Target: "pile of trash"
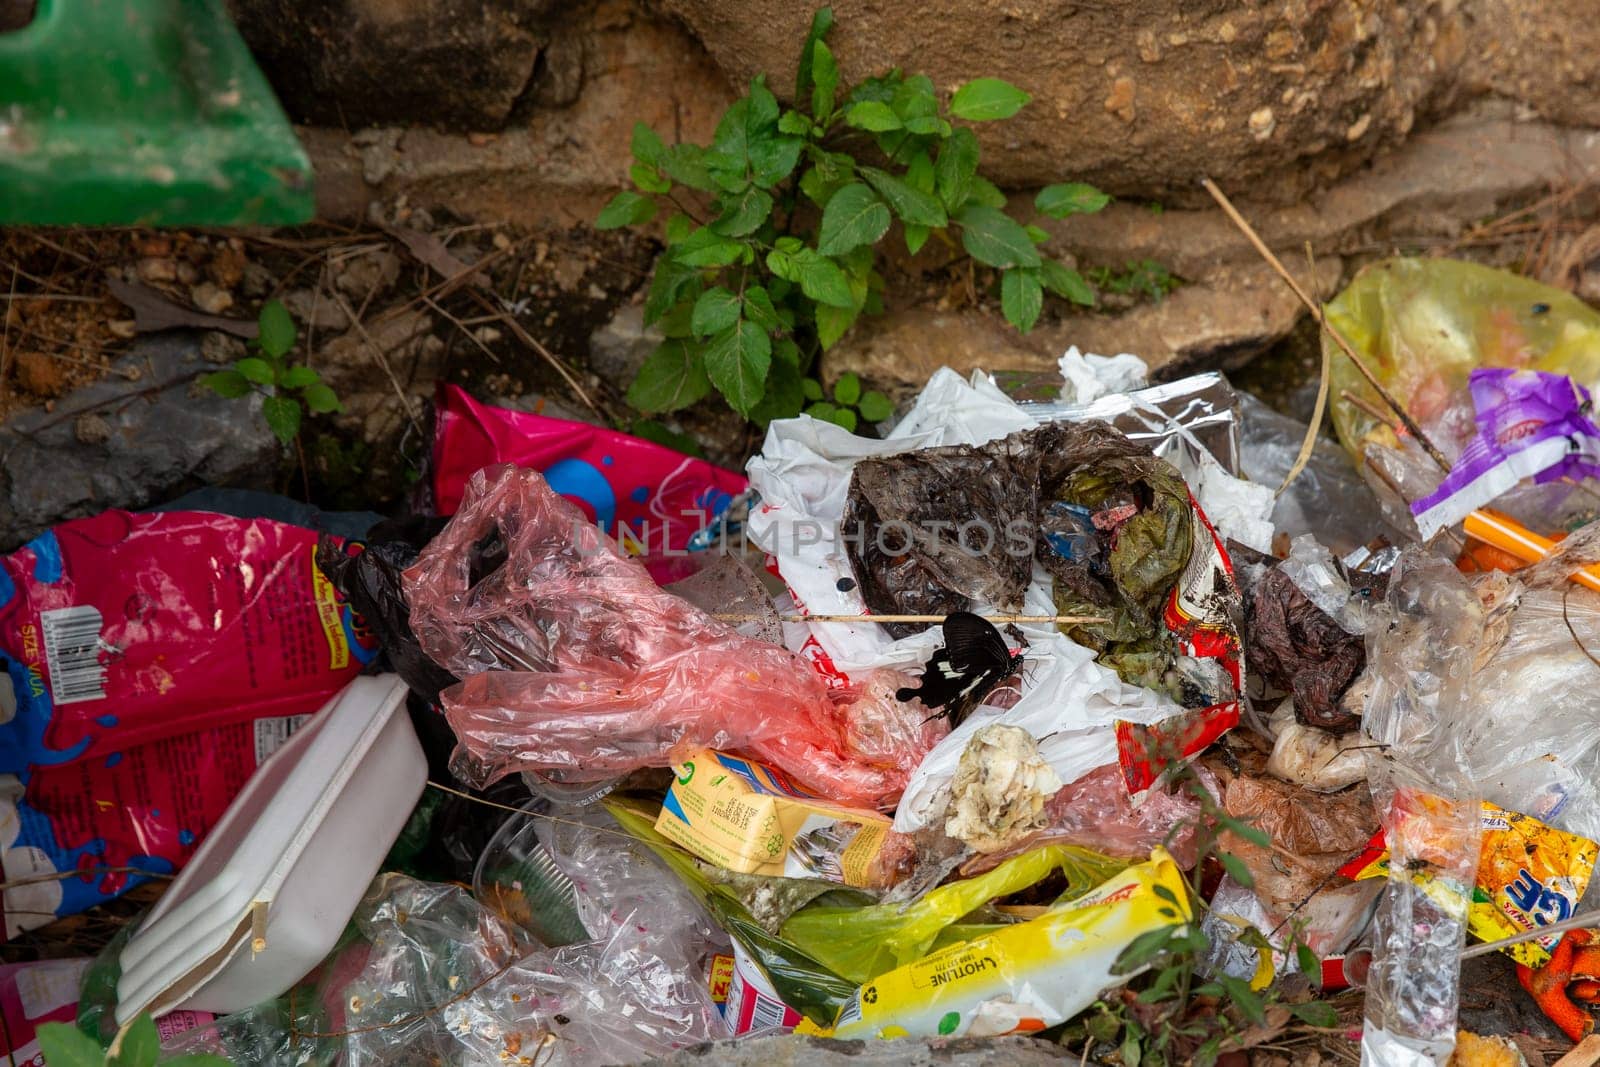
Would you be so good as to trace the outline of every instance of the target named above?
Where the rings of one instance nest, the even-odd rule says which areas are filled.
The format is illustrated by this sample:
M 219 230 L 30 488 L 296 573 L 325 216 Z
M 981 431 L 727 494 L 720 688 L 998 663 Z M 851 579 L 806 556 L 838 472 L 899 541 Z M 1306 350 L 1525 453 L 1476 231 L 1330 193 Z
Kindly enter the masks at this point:
M 1330 344 L 1334 444 L 1207 373 L 1151 385 L 1137 357 L 1065 354 L 1056 380 L 942 372 L 871 438 L 807 416 L 773 423 L 744 477 L 617 432 L 488 406 L 442 387 L 426 491 L 410 516 L 325 515 L 255 494 L 212 493 L 163 511 L 73 519 L 0 559 L 0 900 L 7 938 L 98 906 L 149 878 L 171 878 L 156 904 L 97 956 L 0 967 L 0 1000 L 14 1053 L 36 1054 L 34 1028 L 63 1019 L 107 1044 L 152 1015 L 163 1049 L 259 1065 L 632 1063 L 701 1042 L 784 1033 L 875 1039 L 1032 1035 L 1071 1041 L 1097 1062 L 1184 1062 L 1250 1046 L 1246 1024 L 1298 1015 L 1375 1065 L 1446 1064 L 1456 1046 L 1462 953 L 1502 951 L 1541 1010 L 1575 1042 L 1591 1032 L 1600 995 L 1600 910 L 1586 902 L 1600 841 L 1600 448 L 1588 390 L 1600 379 L 1600 316 L 1569 296 L 1500 272 L 1442 260 L 1391 260 L 1366 269 L 1326 312 L 1373 377 Z M 1342 1031 L 1316 999 L 1364 988 L 1364 1021 Z

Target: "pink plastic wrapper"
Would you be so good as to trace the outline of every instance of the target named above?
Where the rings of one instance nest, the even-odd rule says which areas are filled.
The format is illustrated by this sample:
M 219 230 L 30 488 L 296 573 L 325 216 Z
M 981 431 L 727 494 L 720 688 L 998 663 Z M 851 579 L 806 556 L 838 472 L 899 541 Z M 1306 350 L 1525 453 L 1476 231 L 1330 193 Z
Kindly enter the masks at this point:
M 286 524 L 199 512 L 143 514 L 111 511 L 56 526 L 0 561 L 0 687 L 10 686 L 15 715 L 0 725 L 0 773 L 20 773 L 31 767 L 107 758 L 134 746 L 265 716 L 297 714 L 316 707 L 353 677 L 376 652 L 375 643 L 313 563 L 317 533 Z
M 459 508 L 469 478 L 483 468 L 505 462 L 540 471 L 555 491 L 565 497 L 621 544 L 630 555 L 643 556 L 652 576 L 665 584 L 691 570 L 683 558 L 697 532 L 710 524 L 747 485 L 746 477 L 646 440 L 585 423 L 520 412 L 479 403 L 458 387 L 442 385 L 436 402 L 437 420 L 432 459 L 435 506 L 440 515 L 451 515 Z
M 569 781 L 599 781 L 640 767 L 665 766 L 702 748 L 731 751 L 777 766 L 814 793 L 841 803 L 885 808 L 897 800 L 910 773 L 941 733 L 919 705 L 896 702 L 889 684 L 865 686 L 854 702 L 835 702 L 819 676 L 784 647 L 744 636 L 654 584 L 647 572 L 534 472 L 503 465 L 473 476 L 455 518 L 404 574 L 413 630 L 424 652 L 465 680 L 441 694 L 446 715 L 460 742 L 452 767 L 464 780 L 483 785 L 513 771 L 535 771 Z M 473 547 L 497 532 L 507 548 L 507 563 L 472 585 Z

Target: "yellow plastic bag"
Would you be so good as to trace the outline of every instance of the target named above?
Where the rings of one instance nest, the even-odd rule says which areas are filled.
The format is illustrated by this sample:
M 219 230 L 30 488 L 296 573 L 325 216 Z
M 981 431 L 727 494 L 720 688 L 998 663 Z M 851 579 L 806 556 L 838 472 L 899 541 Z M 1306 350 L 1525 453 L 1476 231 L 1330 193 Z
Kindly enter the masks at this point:
M 1112 968 L 1127 947 L 1142 935 L 1190 919 L 1187 891 L 1180 870 L 1164 850 L 1157 848 L 1149 862 L 1135 865 L 1073 902 L 1056 905 L 1037 918 L 921 958 L 869 981 L 843 1009 L 832 1031 L 839 1038 L 922 1036 L 989 1036 L 1040 1031 L 1065 1020 L 1092 1004 L 1107 988 L 1125 983 L 1133 974 L 1113 975 Z
M 1385 387 L 1432 436 L 1449 416 L 1463 421 L 1459 429 L 1470 434 L 1473 414 L 1467 387 L 1468 375 L 1475 367 L 1509 367 L 1562 373 L 1591 390 L 1600 382 L 1600 314 L 1568 293 L 1501 270 L 1449 259 L 1397 258 L 1368 265 L 1325 309 L 1327 319 L 1350 343 Z M 1340 439 L 1359 465 L 1368 444 L 1398 445 L 1392 429 L 1343 397 L 1345 390 L 1367 401 L 1373 409 L 1386 412 L 1382 399 L 1325 332 L 1321 343 L 1330 351 L 1333 420 Z
M 882 904 L 856 908 L 842 908 L 811 905 L 792 915 L 780 930 L 783 938 L 804 950 L 835 973 L 859 984 L 925 955 L 943 930 L 993 899 L 1025 889 L 1059 869 L 1070 886 L 1061 900 L 1079 896 L 1127 867 L 1127 862 L 1072 846 L 1046 846 L 1013 858 L 982 875 L 941 886 L 910 906 Z

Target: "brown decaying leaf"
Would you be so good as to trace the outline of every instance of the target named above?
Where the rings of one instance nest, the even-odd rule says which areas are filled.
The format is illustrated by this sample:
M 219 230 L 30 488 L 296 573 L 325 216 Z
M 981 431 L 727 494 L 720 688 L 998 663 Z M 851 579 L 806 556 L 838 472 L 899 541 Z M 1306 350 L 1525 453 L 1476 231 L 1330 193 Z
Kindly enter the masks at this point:
M 179 305 L 147 286 L 111 278 L 107 281 L 111 294 L 134 312 L 136 333 L 145 333 L 177 328 L 190 328 L 218 330 L 246 339 L 254 339 L 259 333 L 257 321 L 230 318 L 206 314 Z

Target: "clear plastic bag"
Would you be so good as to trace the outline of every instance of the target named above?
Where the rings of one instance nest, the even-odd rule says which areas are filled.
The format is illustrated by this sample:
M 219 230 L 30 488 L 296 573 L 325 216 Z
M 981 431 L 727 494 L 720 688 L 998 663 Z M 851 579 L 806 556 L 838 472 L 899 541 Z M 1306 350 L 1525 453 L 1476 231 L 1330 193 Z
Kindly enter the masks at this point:
M 542 949 L 515 926 L 482 907 L 464 889 L 385 874 L 376 881 L 353 921 L 360 936 L 323 966 L 320 982 L 304 984 L 283 1000 L 218 1020 L 171 1043 L 172 1052 L 214 1051 L 255 1067 L 396 1067 L 442 1063 L 472 1067 L 528 1062 L 552 1067 L 634 1062 L 727 1034 L 709 991 L 707 957 L 726 943 L 687 890 L 601 812 L 564 823 L 546 841 L 576 886 L 585 924 L 598 937 L 562 948 Z
M 663 766 L 702 747 L 739 752 L 781 768 L 819 796 L 852 806 L 890 806 L 899 797 L 908 775 L 942 733 L 921 708 L 871 694 L 858 706 L 836 702 L 806 663 L 780 646 L 749 638 L 655 585 L 648 574 L 533 472 L 500 466 L 473 476 L 458 514 L 404 575 L 414 631 L 425 652 L 464 680 L 441 695 L 447 717 L 461 742 L 451 765 L 463 780 L 480 784 L 516 770 L 555 774 L 570 782 L 602 780 L 640 767 Z M 507 547 L 505 563 L 475 580 L 470 566 L 479 542 L 496 537 Z M 912 742 L 866 753 L 850 746 L 864 734 Z

